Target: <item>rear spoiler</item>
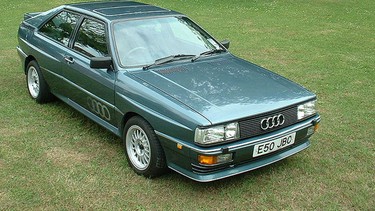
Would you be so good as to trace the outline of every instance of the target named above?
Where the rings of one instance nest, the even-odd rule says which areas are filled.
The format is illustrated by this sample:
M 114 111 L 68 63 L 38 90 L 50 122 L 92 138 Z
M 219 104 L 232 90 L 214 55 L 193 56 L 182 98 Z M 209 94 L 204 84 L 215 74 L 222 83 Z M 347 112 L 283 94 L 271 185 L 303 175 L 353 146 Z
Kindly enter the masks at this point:
M 34 12 L 32 13 L 25 13 L 24 16 L 24 20 L 26 20 L 36 16 L 37 15 L 41 13 L 42 12 Z

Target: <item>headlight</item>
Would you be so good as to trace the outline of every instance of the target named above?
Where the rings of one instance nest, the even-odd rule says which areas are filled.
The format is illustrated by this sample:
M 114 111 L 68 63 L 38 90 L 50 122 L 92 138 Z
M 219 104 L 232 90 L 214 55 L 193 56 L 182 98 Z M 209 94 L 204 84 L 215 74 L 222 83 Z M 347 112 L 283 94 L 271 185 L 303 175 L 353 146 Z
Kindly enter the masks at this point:
M 239 133 L 238 124 L 236 121 L 235 123 L 231 123 L 229 124 L 216 126 L 208 128 L 200 129 L 202 128 L 197 128 L 195 132 L 195 142 L 197 143 L 206 145 L 207 144 L 212 144 L 230 140 L 233 140 L 239 138 Z
M 300 105 L 299 104 L 297 112 L 298 120 L 302 119 L 309 116 L 314 115 L 316 112 L 315 106 L 316 102 L 316 100 L 314 100 Z

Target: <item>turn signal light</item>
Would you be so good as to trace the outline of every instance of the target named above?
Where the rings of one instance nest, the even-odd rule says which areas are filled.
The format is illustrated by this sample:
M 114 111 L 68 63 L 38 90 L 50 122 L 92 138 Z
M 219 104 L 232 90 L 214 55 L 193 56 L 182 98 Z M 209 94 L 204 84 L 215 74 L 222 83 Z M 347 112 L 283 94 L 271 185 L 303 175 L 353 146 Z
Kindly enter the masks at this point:
M 178 149 L 181 150 L 182 150 L 183 146 L 182 145 L 178 143 L 177 146 Z
M 211 165 L 215 164 L 224 163 L 232 161 L 232 154 L 222 154 L 220 155 L 198 155 L 198 161 L 200 164 Z
M 316 132 L 319 128 L 320 127 L 318 122 L 317 124 L 315 124 L 314 128 L 314 132 Z
M 217 156 L 205 155 L 198 155 L 198 161 L 200 164 L 204 164 L 209 165 L 216 164 L 217 162 Z

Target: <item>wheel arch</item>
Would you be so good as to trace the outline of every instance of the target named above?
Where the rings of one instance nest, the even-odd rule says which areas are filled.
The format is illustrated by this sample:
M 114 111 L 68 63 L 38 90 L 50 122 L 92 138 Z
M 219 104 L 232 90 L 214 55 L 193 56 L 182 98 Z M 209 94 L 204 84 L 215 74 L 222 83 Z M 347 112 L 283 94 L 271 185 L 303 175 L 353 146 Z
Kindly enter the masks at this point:
M 133 112 L 128 112 L 124 115 L 123 116 L 121 121 L 120 130 L 121 138 L 123 138 L 124 134 L 124 129 L 126 124 L 129 120 L 130 119 L 135 116 L 139 116 L 147 121 L 146 119 L 137 113 Z
M 27 67 L 30 62 L 34 60 L 36 61 L 35 57 L 34 57 L 31 55 L 30 55 L 26 57 L 24 65 L 24 72 L 26 76 L 27 72 Z

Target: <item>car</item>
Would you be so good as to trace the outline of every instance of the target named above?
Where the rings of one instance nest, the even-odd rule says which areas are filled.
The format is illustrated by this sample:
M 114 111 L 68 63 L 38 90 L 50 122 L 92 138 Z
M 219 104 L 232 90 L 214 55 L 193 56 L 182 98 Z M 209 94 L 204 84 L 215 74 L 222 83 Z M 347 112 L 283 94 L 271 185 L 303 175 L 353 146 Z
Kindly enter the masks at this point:
M 316 109 L 316 95 L 305 88 L 271 71 L 237 57 L 228 51 L 230 41 L 218 41 L 184 14 L 152 5 L 130 1 L 88 2 L 63 5 L 45 12 L 37 13 L 26 13 L 19 27 L 17 49 L 26 78 L 27 87 L 32 100 L 40 104 L 49 102 L 57 98 L 69 105 L 93 121 L 115 134 L 122 140 L 126 158 L 130 167 L 138 174 L 150 178 L 164 174 L 171 169 L 193 180 L 201 182 L 208 182 L 247 172 L 279 161 L 303 150 L 310 146 L 310 138 L 319 127 L 320 117 Z

